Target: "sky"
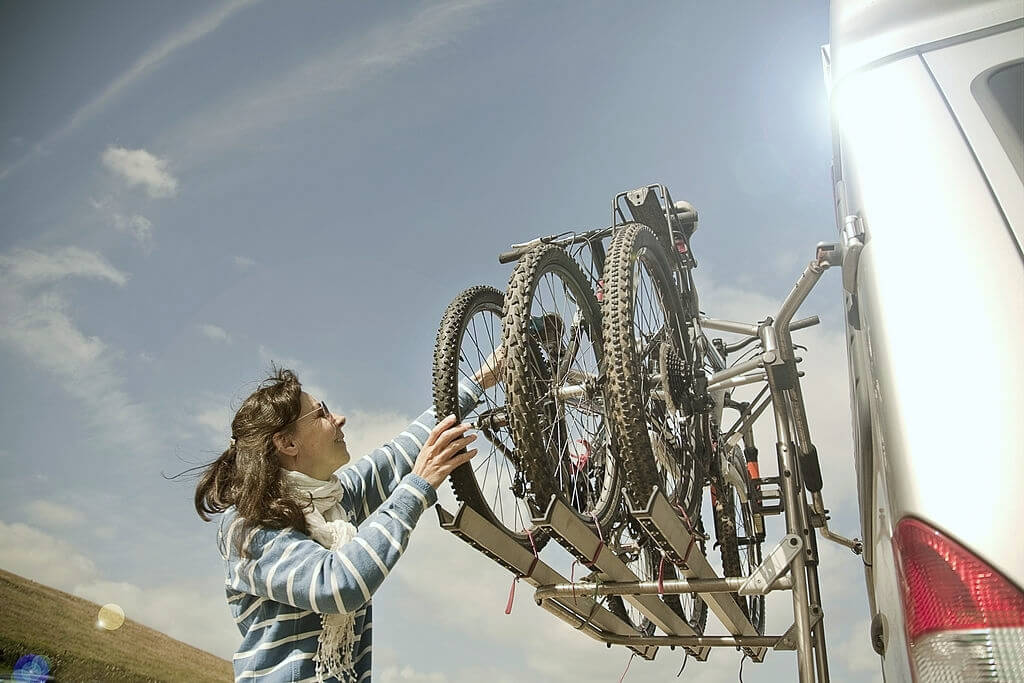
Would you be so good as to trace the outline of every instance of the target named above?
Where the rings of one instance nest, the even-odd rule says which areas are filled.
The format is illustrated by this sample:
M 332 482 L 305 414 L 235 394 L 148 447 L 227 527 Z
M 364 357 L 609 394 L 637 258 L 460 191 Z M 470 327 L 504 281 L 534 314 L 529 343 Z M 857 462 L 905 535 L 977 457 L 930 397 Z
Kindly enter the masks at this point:
M 119 603 L 129 617 L 228 659 L 241 639 L 227 611 L 214 527 L 194 514 L 191 483 L 162 477 L 213 459 L 228 446 L 230 416 L 274 362 L 294 369 L 307 389 L 347 416 L 349 450 L 363 454 L 396 434 L 429 403 L 433 343 L 442 311 L 460 289 L 482 283 L 504 288 L 512 268 L 496 261 L 509 244 L 568 229 L 607 226 L 615 193 L 657 181 L 697 206 L 701 225 L 693 239 L 702 309 L 712 316 L 754 321 L 775 312 L 820 241 L 834 241 L 827 100 L 818 48 L 828 41 L 828 6 L 821 2 L 588 2 L 494 1 L 280 3 L 252 0 L 212 3 L 139 1 L 61 4 L 0 2 L 0 372 L 3 378 L 0 430 L 0 567 L 92 600 Z M 629 661 L 628 651 L 595 643 L 535 606 L 521 583 L 512 615 L 503 614 L 511 575 L 444 531 L 428 511 L 394 573 L 375 596 L 375 677 L 382 681 L 617 681 Z M 839 276 L 829 271 L 798 315 L 820 314 L 822 325 L 800 333 L 812 432 L 822 459 L 833 529 L 859 536 Z M 838 546 L 824 545 L 821 572 L 834 680 L 882 680 L 868 641 L 868 607 L 860 560 Z M 680 681 L 736 681 L 739 653 L 719 649 L 706 663 L 689 662 Z M 743 669 L 746 681 L 794 681 L 795 656 L 781 651 Z M 662 650 L 654 662 L 633 661 L 625 681 L 667 681 L 682 663 L 681 653 Z M 785 631 L 793 617 L 784 595 L 769 599 L 769 632 Z M 772 474 L 773 430 L 761 424 L 762 470 Z M 544 559 L 567 568 L 554 546 Z

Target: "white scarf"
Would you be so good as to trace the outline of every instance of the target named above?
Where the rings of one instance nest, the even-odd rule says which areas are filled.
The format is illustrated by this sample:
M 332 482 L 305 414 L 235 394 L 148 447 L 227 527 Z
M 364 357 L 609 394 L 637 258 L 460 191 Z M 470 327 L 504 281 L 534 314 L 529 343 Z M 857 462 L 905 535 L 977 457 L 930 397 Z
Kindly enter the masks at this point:
M 357 529 L 349 520 L 348 512 L 340 505 L 343 490 L 337 476 L 333 475 L 326 481 L 315 479 L 301 472 L 282 469 L 279 475 L 287 494 L 305 505 L 305 516 L 311 537 L 326 548 L 336 552 L 356 535 Z M 354 625 L 355 613 L 343 612 L 338 614 L 321 614 L 322 629 L 318 642 L 318 648 L 313 660 L 316 664 L 317 680 L 322 682 L 325 676 L 332 676 L 340 680 L 355 678 L 352 654 L 355 643 Z M 308 508 L 312 496 L 313 509 Z

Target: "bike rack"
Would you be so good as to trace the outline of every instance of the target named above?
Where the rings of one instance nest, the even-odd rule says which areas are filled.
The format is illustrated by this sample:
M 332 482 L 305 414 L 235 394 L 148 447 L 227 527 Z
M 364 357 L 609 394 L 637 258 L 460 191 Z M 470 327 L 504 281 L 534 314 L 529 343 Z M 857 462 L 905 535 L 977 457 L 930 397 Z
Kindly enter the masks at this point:
M 794 626 L 781 635 L 759 635 L 731 595 L 756 595 L 778 590 L 792 590 L 793 582 L 787 574 L 791 563 L 804 547 L 799 536 L 788 534 L 749 577 L 718 577 L 695 540 L 661 492 L 655 488 L 645 507 L 639 508 L 626 497 L 631 513 L 687 578 L 661 581 L 641 581 L 615 553 L 561 501 L 553 497 L 545 513 L 531 520 L 534 525 L 550 530 L 551 536 L 582 562 L 600 573 L 602 580 L 571 582 L 474 510 L 463 504 L 454 516 L 437 503 L 440 526 L 536 588 L 534 599 L 539 606 L 592 638 L 605 643 L 623 645 L 650 661 L 660 646 L 682 646 L 700 661 L 706 660 L 712 647 L 742 648 L 754 662 L 762 662 L 768 649 L 794 649 Z M 689 624 L 660 598 L 660 594 L 684 594 L 699 594 L 731 634 L 724 636 L 698 635 Z M 666 634 L 645 636 L 592 598 L 602 595 L 621 595 Z
M 436 508 L 441 528 L 451 532 L 534 587 L 566 583 L 566 578 L 516 542 L 474 510 L 463 504 L 454 516 L 437 503 Z M 580 595 L 573 598 L 553 598 L 539 602 L 540 606 L 575 628 L 602 642 L 609 642 L 606 637 L 640 637 L 639 633 L 624 621 L 591 598 Z M 629 646 L 631 650 L 647 660 L 653 660 L 657 650 L 657 645 L 639 644 Z

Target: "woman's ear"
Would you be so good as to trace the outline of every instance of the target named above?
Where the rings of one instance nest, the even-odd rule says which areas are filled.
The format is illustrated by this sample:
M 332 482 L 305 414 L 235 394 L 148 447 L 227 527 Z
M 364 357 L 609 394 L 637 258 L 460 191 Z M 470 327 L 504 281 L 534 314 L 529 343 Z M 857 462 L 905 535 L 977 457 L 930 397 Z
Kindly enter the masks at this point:
M 272 437 L 273 442 L 279 454 L 283 456 L 288 456 L 292 458 L 296 457 L 298 453 L 298 447 L 293 438 L 281 432 L 276 432 Z

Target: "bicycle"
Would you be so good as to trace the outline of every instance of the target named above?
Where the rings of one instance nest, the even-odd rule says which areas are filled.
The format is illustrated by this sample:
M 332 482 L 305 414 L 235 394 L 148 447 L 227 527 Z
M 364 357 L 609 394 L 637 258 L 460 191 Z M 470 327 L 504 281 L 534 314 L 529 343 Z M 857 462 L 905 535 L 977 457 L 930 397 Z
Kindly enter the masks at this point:
M 548 585 L 537 585 L 537 602 L 574 627 L 608 644 L 619 643 L 653 656 L 649 646 L 680 645 L 704 657 L 709 647 L 738 647 L 760 662 L 766 648 L 797 650 L 801 681 L 815 668 L 819 681 L 828 679 L 817 564 L 816 528 L 828 539 L 860 552 L 860 543 L 829 531 L 816 449 L 810 439 L 791 332 L 819 323 L 816 316 L 793 322 L 792 317 L 825 269 L 841 262 L 836 245 L 822 244 L 775 317 L 751 324 L 714 319 L 702 314 L 691 272 L 697 266 L 689 243 L 697 222 L 696 211 L 687 202 L 673 202 L 665 186 L 652 185 L 615 196 L 611 227 L 532 239 L 499 256 L 500 262 L 518 261 L 503 300 L 490 293 L 490 316 L 502 300 L 500 347 L 506 352 L 504 405 L 481 415 L 506 428 L 517 448 L 503 452 L 518 465 L 520 487 L 510 489 L 540 525 L 594 572 L 581 581 L 561 579 L 540 561 Z M 522 548 L 493 542 L 492 524 L 441 516 L 442 522 L 520 576 L 530 578 L 539 558 L 524 559 Z M 779 476 L 762 477 L 752 427 L 770 405 L 775 417 Z M 764 636 L 764 596 L 775 589 L 793 592 L 794 624 L 782 635 Z M 723 577 L 707 561 L 701 507 L 710 501 Z M 785 513 L 787 535 L 762 559 L 766 515 Z M 604 613 L 574 611 L 577 589 L 582 596 L 607 596 Z M 703 636 L 709 606 L 729 631 L 729 636 Z M 763 384 L 752 401 L 733 400 L 735 387 Z M 745 335 L 733 343 L 707 339 L 706 329 Z M 655 593 L 687 623 L 671 618 L 649 599 Z M 726 408 L 740 413 L 732 428 L 723 429 Z M 580 268 L 582 250 L 590 248 L 589 272 Z M 656 620 L 667 635 L 656 636 L 648 617 Z M 461 329 L 447 313 L 441 327 Z M 606 546 L 617 558 L 601 555 Z
M 503 337 L 511 359 L 506 372 L 514 428 L 538 508 L 553 496 L 562 500 L 595 532 L 610 540 L 611 547 L 639 564 L 635 573 L 650 580 L 677 577 L 676 567 L 658 555 L 656 546 L 638 527 L 633 530 L 620 502 L 622 477 L 615 431 L 610 425 L 606 405 L 607 363 L 603 362 L 603 329 L 598 301 L 605 298 L 604 283 L 606 261 L 603 239 L 612 236 L 615 227 L 537 238 L 501 255 L 500 262 L 519 261 L 509 283 Z M 699 597 L 671 595 L 664 600 L 699 633 L 706 623 L 707 607 Z M 543 357 L 536 357 L 525 345 L 539 336 Z M 546 420 L 543 416 L 552 410 L 561 418 L 556 421 Z M 577 267 L 576 260 L 589 263 L 588 273 Z M 651 625 L 642 621 L 633 623 L 642 632 Z M 581 257 L 582 250 L 589 249 L 589 260 Z M 548 367 L 555 368 L 549 375 L 543 371 Z

